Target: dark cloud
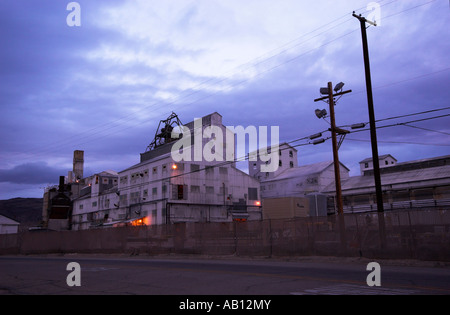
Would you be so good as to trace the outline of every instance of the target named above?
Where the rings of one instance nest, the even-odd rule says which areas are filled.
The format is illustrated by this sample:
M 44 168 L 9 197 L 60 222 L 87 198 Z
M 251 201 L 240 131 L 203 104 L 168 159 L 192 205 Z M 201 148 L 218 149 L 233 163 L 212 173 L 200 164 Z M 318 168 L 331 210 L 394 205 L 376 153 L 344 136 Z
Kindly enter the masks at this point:
M 7 182 L 17 184 L 39 184 L 58 183 L 59 176 L 63 176 L 67 175 L 67 170 L 55 167 L 50 167 L 47 163 L 43 162 L 38 162 L 34 163 L 29 163 L 18 165 L 11 169 L 0 169 L 0 182 Z
M 40 0 L 5 0 L 0 7 L 0 123 L 1 163 L 0 182 L 22 183 L 57 183 L 59 175 L 67 175 L 67 170 L 49 163 L 56 160 L 70 164 L 73 149 L 85 150 L 87 168 L 93 173 L 107 169 L 120 170 L 138 162 L 139 156 L 152 140 L 160 119 L 165 119 L 171 111 L 177 112 L 184 123 L 216 111 L 223 116 L 225 125 L 280 126 L 280 141 L 288 141 L 304 137 L 330 128 L 326 122 L 315 117 L 315 108 L 327 108 L 327 104 L 313 102 L 319 95 L 319 88 L 331 81 L 335 83 L 342 81 L 355 92 L 341 99 L 336 107 L 337 124 L 342 125 L 368 121 L 361 37 L 356 19 L 330 29 L 309 46 L 291 42 L 293 48 L 265 60 L 257 59 L 225 76 L 222 72 L 213 77 L 196 75 L 170 61 L 178 58 L 194 64 L 211 52 L 207 46 L 178 46 L 170 39 L 157 43 L 148 38 L 134 37 L 110 23 L 98 23 L 104 9 L 124 4 L 124 1 L 78 1 L 82 9 L 82 27 L 67 27 L 66 22 L 68 1 Z M 450 74 L 447 54 L 449 49 L 448 7 L 435 1 L 428 10 L 423 7 L 384 19 L 381 27 L 368 29 L 376 115 L 378 119 L 434 109 L 447 106 L 450 93 L 448 86 Z M 449 143 L 449 136 L 401 126 L 379 130 L 379 154 L 391 153 L 401 161 L 448 154 L 448 147 L 412 145 L 407 142 Z M 371 155 L 370 143 L 345 140 L 339 153 L 345 165 L 358 168 L 357 162 Z M 300 165 L 332 159 L 330 141 L 322 145 L 299 147 Z M 181 13 L 177 24 L 163 26 L 181 35 L 201 14 L 201 7 L 187 6 Z M 416 123 L 419 127 L 450 132 L 447 118 Z M 394 14 L 411 5 L 394 3 L 383 7 L 384 16 Z M 161 59 L 155 63 L 129 56 L 147 56 Z M 362 140 L 370 139 L 369 132 L 350 135 Z M 245 78 L 239 69 L 249 70 L 257 76 Z M 205 25 L 203 34 L 219 37 Z M 253 29 L 252 36 L 267 36 Z M 219 34 L 230 36 L 236 28 Z M 174 97 L 162 100 L 161 92 Z M 107 56 L 109 47 L 118 55 Z M 389 144 L 382 141 L 401 142 L 406 144 Z M 3 165 L 17 165 L 9 170 Z M 217 60 L 217 69 L 221 69 L 221 61 Z M 18 152 L 25 160 L 17 160 Z M 298 31 L 306 34 L 310 29 Z M 207 42 L 209 38 L 197 38 Z

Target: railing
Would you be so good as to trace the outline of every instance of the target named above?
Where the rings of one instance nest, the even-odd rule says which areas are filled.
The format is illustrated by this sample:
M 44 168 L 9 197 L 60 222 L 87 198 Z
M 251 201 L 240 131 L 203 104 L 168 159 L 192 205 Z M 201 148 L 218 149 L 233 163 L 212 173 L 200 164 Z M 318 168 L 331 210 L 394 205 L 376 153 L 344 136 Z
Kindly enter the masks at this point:
M 442 208 L 450 210 L 450 198 L 444 199 L 430 199 L 420 200 L 400 201 L 389 203 L 384 203 L 384 211 L 397 210 L 423 209 L 425 208 L 432 209 L 437 209 Z M 349 206 L 344 206 L 344 213 L 361 213 L 368 212 L 377 211 L 377 207 L 376 203 L 372 204 Z M 332 213 L 334 209 L 330 206 L 327 212 Z

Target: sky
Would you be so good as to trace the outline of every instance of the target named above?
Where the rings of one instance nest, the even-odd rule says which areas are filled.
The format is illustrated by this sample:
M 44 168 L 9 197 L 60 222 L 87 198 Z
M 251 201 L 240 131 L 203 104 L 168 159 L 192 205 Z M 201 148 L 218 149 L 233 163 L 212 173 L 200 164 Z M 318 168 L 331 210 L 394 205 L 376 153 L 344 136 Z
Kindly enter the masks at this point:
M 328 103 L 313 101 L 321 96 L 318 90 L 329 82 L 343 82 L 352 92 L 339 99 L 335 108 L 337 125 L 349 129 L 349 125 L 369 121 L 360 24 L 351 12 L 376 20 L 378 25 L 367 28 L 379 151 L 380 155 L 389 153 L 401 162 L 450 154 L 450 57 L 450 3 L 446 0 L 384 0 L 375 2 L 363 0 L 336 1 L 264 0 L 115 0 L 77 1 L 78 8 L 63 0 L 1 0 L 0 9 L 0 200 L 21 197 L 42 197 L 44 187 L 58 183 L 59 177 L 72 169 L 73 150 L 85 150 L 85 177 L 106 170 L 121 171 L 139 162 L 139 158 L 153 139 L 158 123 L 174 112 L 186 123 L 214 112 L 220 113 L 226 126 L 280 126 L 280 141 L 298 145 L 299 166 L 333 160 L 331 139 L 320 145 L 311 145 L 306 137 L 328 129 L 328 122 L 315 116 L 315 109 L 328 109 Z M 339 150 L 340 161 L 350 169 L 353 176 L 359 175 L 359 162 L 372 155 L 369 130 L 365 129 L 346 136 Z M 322 137 L 329 138 L 330 132 L 325 132 Z

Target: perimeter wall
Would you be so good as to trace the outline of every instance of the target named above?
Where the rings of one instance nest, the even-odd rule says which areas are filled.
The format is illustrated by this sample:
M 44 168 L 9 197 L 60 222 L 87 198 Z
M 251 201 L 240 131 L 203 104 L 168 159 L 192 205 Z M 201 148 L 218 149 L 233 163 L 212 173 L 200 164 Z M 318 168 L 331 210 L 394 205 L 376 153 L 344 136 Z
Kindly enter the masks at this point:
M 345 256 L 387 259 L 411 259 L 445 261 L 450 261 L 450 211 L 421 210 L 417 211 L 387 212 L 382 217 L 376 213 L 350 214 L 319 218 L 305 218 L 223 223 L 188 223 L 143 227 L 129 227 L 62 232 L 42 231 L 25 232 L 17 234 L 0 235 L 0 254 L 39 254 L 62 253 L 127 253 L 131 255 L 146 254 L 152 255 L 167 254 L 228 255 L 263 257 L 309 256 Z

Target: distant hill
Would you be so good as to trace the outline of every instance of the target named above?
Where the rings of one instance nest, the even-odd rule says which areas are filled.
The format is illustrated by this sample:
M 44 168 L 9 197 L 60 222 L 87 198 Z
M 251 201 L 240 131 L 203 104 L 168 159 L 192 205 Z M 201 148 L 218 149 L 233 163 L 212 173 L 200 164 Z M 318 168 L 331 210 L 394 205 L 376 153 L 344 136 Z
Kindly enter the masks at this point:
M 43 198 L 13 198 L 15 199 L 4 200 L 0 200 L 0 214 L 4 215 L 12 219 L 21 223 L 22 227 L 29 226 L 33 226 L 38 225 L 42 220 Z

